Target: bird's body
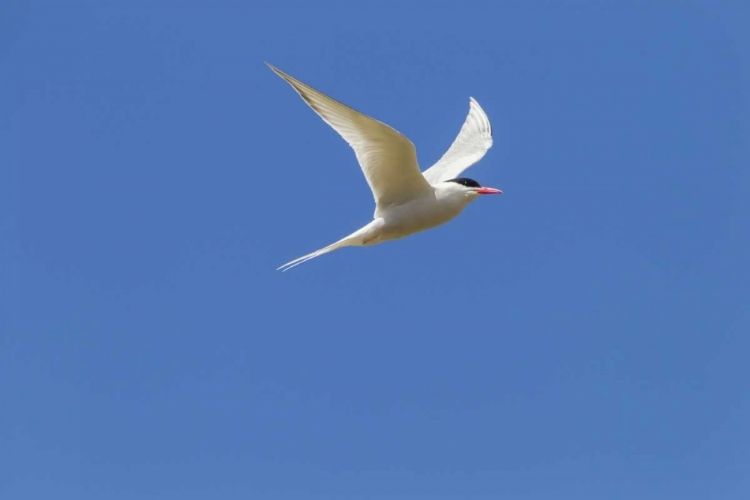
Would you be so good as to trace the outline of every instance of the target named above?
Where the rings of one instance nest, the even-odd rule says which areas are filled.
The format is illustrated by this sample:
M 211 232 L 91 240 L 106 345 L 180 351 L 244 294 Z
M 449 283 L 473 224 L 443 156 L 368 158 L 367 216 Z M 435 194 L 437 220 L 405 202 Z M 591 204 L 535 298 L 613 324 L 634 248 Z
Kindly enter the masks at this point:
M 318 91 L 270 65 L 271 69 L 290 84 L 310 106 L 352 146 L 374 195 L 376 206 L 373 220 L 355 232 L 328 246 L 284 264 L 278 269 L 287 270 L 311 259 L 346 246 L 367 246 L 401 238 L 444 224 L 459 215 L 468 204 L 482 194 L 500 194 L 500 190 L 480 186 L 475 180 L 455 177 L 482 157 L 492 144 L 490 123 L 486 115 L 476 101 L 471 98 L 469 114 L 458 136 L 449 149 L 437 163 L 423 173 L 419 171 L 414 146 L 409 140 L 391 127 L 358 112 Z
M 379 235 L 382 241 L 400 238 L 444 224 L 459 215 L 468 204 L 474 199 L 473 195 L 468 195 L 461 190 L 451 190 L 442 185 L 431 186 L 431 190 L 419 197 L 402 204 L 391 206 L 384 210 L 378 219 L 383 220 Z

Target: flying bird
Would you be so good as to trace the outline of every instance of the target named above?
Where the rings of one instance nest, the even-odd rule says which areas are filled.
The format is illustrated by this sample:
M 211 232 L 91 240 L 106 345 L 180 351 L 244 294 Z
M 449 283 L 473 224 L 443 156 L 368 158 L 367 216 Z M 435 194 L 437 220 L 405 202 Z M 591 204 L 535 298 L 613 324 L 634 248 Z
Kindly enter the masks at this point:
M 444 224 L 459 215 L 467 205 L 482 195 L 502 194 L 501 190 L 482 186 L 474 180 L 459 175 L 480 160 L 493 144 L 489 119 L 476 100 L 471 97 L 469 113 L 457 137 L 444 155 L 432 166 L 423 172 L 419 169 L 415 147 L 409 139 L 388 125 L 363 114 L 313 88 L 270 64 L 266 63 L 275 73 L 286 81 L 317 114 L 346 140 L 353 149 L 373 195 L 376 206 L 372 221 L 356 231 L 327 246 L 282 265 L 277 270 L 285 271 L 316 257 L 347 246 L 368 246 L 400 238 Z

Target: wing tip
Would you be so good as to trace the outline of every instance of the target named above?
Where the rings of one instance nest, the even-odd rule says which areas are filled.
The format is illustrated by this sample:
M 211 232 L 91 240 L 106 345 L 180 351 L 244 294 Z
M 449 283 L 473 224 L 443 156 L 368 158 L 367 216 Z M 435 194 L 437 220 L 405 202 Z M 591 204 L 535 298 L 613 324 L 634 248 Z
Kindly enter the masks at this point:
M 478 102 L 474 97 L 470 96 L 470 110 L 475 109 L 479 112 L 482 120 L 487 129 L 490 139 L 492 138 L 492 126 L 488 116 L 484 110 Z M 490 144 L 491 147 L 491 141 Z
M 484 110 L 483 109 L 479 103 L 474 97 L 470 96 L 470 107 L 475 107 L 482 111 L 484 114 Z
M 267 61 L 263 61 L 266 66 L 279 76 L 280 76 L 284 77 L 285 73 L 275 66 L 269 62 Z

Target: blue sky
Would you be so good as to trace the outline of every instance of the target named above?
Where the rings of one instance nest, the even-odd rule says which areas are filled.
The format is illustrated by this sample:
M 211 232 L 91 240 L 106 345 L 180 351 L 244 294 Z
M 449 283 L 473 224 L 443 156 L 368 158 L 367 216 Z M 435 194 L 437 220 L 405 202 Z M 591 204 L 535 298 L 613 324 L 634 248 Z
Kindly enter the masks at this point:
M 10 0 L 0 6 L 0 320 L 0 497 L 11 499 L 247 498 L 278 499 L 579 499 L 748 498 L 750 494 L 750 340 L 750 44 L 748 3 L 703 1 L 624 2 L 325 2 L 154 1 L 26 2 Z M 494 123 L 495 146 L 467 175 L 506 194 L 480 199 L 446 226 L 396 242 L 326 255 L 282 275 L 276 266 L 331 242 L 368 222 L 373 209 L 371 196 L 350 148 L 262 63 L 267 61 L 356 108 L 390 124 L 413 139 L 423 168 L 439 158 L 457 133 L 474 95 Z

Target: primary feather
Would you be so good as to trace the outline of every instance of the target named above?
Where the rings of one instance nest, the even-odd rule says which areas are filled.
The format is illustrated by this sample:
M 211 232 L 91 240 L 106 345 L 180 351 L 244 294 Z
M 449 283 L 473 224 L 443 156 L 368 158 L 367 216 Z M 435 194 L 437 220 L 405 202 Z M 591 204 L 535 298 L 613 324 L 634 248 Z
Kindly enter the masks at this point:
M 470 108 L 469 113 L 458 135 L 446 153 L 431 167 L 423 172 L 424 177 L 432 184 L 459 177 L 462 172 L 482 159 L 493 143 L 491 125 L 485 112 L 474 98 L 470 98 Z

